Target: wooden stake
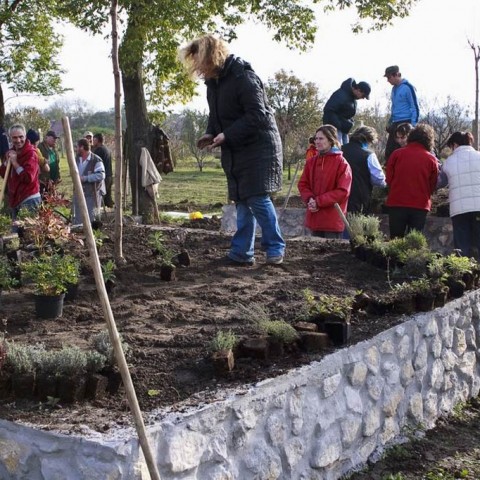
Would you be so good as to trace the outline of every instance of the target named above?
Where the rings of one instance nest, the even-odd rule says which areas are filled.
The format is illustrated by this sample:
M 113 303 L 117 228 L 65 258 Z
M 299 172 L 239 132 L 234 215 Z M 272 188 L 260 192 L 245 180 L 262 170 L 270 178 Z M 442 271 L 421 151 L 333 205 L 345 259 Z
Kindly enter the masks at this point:
M 349 234 L 350 238 L 352 238 L 352 232 L 348 221 L 340 207 L 338 203 L 335 203 L 334 206 L 342 220 Z
M 85 234 L 97 289 L 107 325 L 116 360 L 126 391 L 128 402 L 131 409 L 140 443 L 150 475 L 152 480 L 161 480 L 148 440 L 144 422 L 125 357 L 105 286 L 100 262 L 84 196 L 80 178 L 74 156 L 70 126 L 68 117 L 62 117 L 62 122 L 66 143 L 66 151 L 70 172 L 77 196 L 77 203 L 80 207 L 83 224 L 83 230 Z
M 0 193 L 0 207 L 1 207 L 5 193 L 11 168 L 11 161 L 9 160 L 7 164 L 4 179 Z

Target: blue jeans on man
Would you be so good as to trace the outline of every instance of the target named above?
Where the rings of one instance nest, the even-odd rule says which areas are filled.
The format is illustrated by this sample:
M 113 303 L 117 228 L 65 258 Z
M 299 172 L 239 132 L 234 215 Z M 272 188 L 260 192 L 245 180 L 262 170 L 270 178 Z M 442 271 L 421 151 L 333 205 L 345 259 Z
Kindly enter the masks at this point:
M 242 263 L 249 263 L 254 261 L 254 248 L 257 221 L 261 228 L 261 247 L 266 253 L 267 258 L 283 256 L 285 249 L 285 242 L 282 237 L 275 209 L 272 201 L 269 195 L 260 195 L 258 196 L 253 196 L 243 201 L 236 202 L 237 222 L 237 230 L 232 239 L 230 251 L 228 256 L 231 260 Z

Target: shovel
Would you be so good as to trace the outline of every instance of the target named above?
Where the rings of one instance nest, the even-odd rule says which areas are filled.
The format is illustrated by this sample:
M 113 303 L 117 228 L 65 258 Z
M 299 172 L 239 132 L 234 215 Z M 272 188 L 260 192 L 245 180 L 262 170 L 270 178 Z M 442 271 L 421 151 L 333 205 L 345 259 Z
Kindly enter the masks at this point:
M 297 163 L 295 171 L 290 185 L 288 191 L 287 196 L 286 196 L 282 210 L 279 216 L 280 219 L 282 215 L 283 215 L 287 207 L 289 199 L 291 195 L 291 192 L 297 176 L 300 167 L 301 161 L 300 159 Z
M 335 203 L 334 206 L 343 222 L 349 234 L 350 238 L 352 238 L 352 233 L 351 228 L 348 221 L 340 207 L 338 203 Z

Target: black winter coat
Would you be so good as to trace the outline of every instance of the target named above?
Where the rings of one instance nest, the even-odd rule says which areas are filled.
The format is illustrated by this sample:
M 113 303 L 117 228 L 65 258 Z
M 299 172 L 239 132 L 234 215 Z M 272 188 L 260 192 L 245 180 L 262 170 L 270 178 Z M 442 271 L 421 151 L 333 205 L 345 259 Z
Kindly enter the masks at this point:
M 280 190 L 282 185 L 282 145 L 273 112 L 268 104 L 262 82 L 248 63 L 237 57 L 229 55 L 218 78 L 206 80 L 209 109 L 209 120 L 206 133 L 215 136 L 223 132 L 226 140 L 221 147 L 221 162 L 227 178 L 229 198 L 234 201 L 242 201 L 252 196 L 268 194 Z
M 329 124 L 335 126 L 337 129 L 346 134 L 350 131 L 354 123 L 353 117 L 356 115 L 357 101 L 352 91 L 352 87 L 355 83 L 354 78 L 349 78 L 342 83 L 340 88 L 333 93 L 325 105 L 323 115 L 323 124 Z

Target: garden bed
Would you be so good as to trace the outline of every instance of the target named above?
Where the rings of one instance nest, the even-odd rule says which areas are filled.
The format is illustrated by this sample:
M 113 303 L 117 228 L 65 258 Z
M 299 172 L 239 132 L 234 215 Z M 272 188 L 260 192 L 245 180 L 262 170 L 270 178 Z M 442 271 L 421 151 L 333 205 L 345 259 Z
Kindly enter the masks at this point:
M 110 302 L 118 328 L 130 349 L 128 360 L 140 405 L 144 411 L 180 403 L 193 405 L 209 401 L 217 389 L 254 382 L 283 373 L 291 368 L 316 360 L 336 349 L 331 345 L 314 354 L 296 346 L 286 349 L 282 356 L 267 354 L 261 358 L 237 357 L 234 369 L 225 376 L 217 375 L 210 358 L 209 344 L 219 331 L 232 331 L 239 339 L 256 337 L 259 333 L 256 325 L 248 320 L 245 312 L 253 311 L 258 304 L 267 310 L 272 320 L 284 320 L 292 324 L 303 319 L 306 305 L 305 290 L 310 290 L 314 296 L 325 294 L 351 298 L 360 291 L 374 298 L 384 295 L 390 290 L 386 271 L 356 259 L 352 254 L 348 243 L 303 238 L 288 240 L 286 261 L 280 266 L 266 265 L 258 244 L 257 264 L 253 267 L 241 268 L 225 264 L 223 259 L 229 248 L 230 237 L 211 230 L 163 227 L 163 241 L 171 252 L 189 251 L 191 265 L 177 268 L 175 281 L 168 282 L 160 280 L 160 262 L 148 242 L 152 230 L 146 227 L 130 225 L 124 228 L 124 253 L 127 263 L 116 269 L 116 288 Z M 48 349 L 60 349 L 65 345 L 76 345 L 83 349 L 89 348 L 92 338 L 106 328 L 92 273 L 87 266 L 83 271 L 76 300 L 65 303 L 62 317 L 52 320 L 42 320 L 35 317 L 32 295 L 29 284 L 2 294 L 1 318 L 6 339 L 32 344 L 41 343 Z M 102 396 L 92 401 L 71 406 L 57 401 L 22 400 L 9 397 L 0 402 L 0 417 L 10 420 L 21 420 L 65 432 L 81 430 L 85 425 L 102 432 L 131 421 L 125 396 L 120 389 L 118 394 Z M 395 311 L 379 314 L 357 310 L 351 314 L 351 343 L 357 343 L 401 322 L 402 318 Z M 102 262 L 113 258 L 112 227 L 107 225 L 104 229 L 107 237 L 99 251 Z

